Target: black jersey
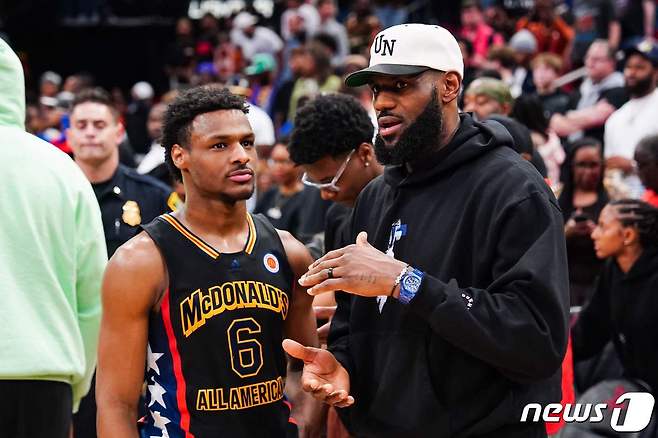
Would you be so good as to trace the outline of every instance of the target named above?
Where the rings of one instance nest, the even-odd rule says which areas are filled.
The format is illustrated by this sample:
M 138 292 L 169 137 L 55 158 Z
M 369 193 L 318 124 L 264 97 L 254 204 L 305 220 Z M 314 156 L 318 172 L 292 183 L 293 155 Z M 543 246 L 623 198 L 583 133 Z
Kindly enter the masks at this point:
M 283 395 L 286 361 L 281 345 L 283 337 L 283 324 L 290 307 L 293 276 L 281 241 L 274 227 L 264 217 L 247 215 L 250 234 L 242 252 L 221 254 L 194 234 L 169 213 L 158 217 L 144 228 L 160 249 L 167 266 L 169 283 L 159 311 L 151 314 L 149 324 L 146 377 L 148 414 L 142 429 L 142 436 L 159 436 L 177 438 L 286 436 L 289 425 L 290 406 Z

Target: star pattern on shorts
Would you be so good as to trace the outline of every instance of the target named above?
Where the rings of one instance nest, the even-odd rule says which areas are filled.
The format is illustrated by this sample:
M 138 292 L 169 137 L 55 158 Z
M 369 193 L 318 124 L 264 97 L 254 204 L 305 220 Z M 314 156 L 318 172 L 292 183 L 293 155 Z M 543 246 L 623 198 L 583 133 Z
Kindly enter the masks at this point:
M 147 372 L 152 369 L 156 372 L 156 374 L 160 375 L 160 371 L 157 362 L 164 354 L 165 353 L 153 353 L 150 344 L 150 342 L 147 347 Z
M 153 383 L 148 385 L 148 389 L 150 393 L 150 402 L 148 406 L 152 406 L 155 402 L 159 403 L 164 409 L 166 406 L 162 396 L 166 393 L 165 389 L 155 381 Z
M 161 413 L 157 411 L 150 411 L 153 418 L 155 427 L 156 427 L 162 431 L 161 437 L 155 437 L 151 436 L 151 438 L 169 438 L 169 436 L 166 428 L 166 424 L 172 422 L 167 418 L 161 415 Z

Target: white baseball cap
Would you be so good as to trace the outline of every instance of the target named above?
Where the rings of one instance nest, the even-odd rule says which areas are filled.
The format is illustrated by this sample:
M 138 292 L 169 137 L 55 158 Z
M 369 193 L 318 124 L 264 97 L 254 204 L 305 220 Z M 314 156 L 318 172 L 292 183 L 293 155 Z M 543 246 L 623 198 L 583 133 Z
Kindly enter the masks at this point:
M 256 17 L 248 12 L 244 11 L 238 14 L 233 20 L 233 26 L 239 30 L 243 30 L 255 25 L 259 21 Z
M 133 97 L 138 100 L 147 100 L 153 98 L 154 94 L 154 91 L 152 87 L 149 83 L 144 81 L 141 81 L 134 84 L 131 90 Z
M 370 60 L 369 67 L 350 74 L 345 81 L 347 86 L 354 87 L 367 84 L 373 74 L 391 75 L 395 76 L 417 74 L 429 69 L 447 72 L 452 71 L 457 72 L 463 79 L 463 63 L 462 52 L 456 39 L 449 31 L 442 27 L 436 25 L 418 24 L 414 23 L 396 25 L 379 32 L 375 38 L 370 50 Z

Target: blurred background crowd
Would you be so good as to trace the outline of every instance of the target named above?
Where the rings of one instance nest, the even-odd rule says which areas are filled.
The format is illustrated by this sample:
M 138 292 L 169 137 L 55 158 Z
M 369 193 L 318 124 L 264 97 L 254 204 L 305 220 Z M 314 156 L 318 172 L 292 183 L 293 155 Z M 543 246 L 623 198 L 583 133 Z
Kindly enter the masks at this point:
M 349 93 L 359 100 L 376 122 L 369 88 L 349 89 L 343 85 L 343 76 L 368 65 L 368 49 L 376 32 L 389 26 L 413 20 L 443 25 L 458 35 L 466 64 L 462 108 L 485 120 L 493 115 L 508 116 L 529 130 L 532 148 L 522 151 L 542 172 L 560 200 L 565 217 L 572 282 L 572 305 L 582 305 L 592 288 L 598 264 L 589 236 L 602 208 L 609 198 L 634 197 L 657 203 L 655 163 L 658 128 L 651 113 L 658 107 L 658 94 L 654 93 L 658 48 L 653 41 L 656 28 L 655 2 L 644 0 L 526 0 L 441 2 L 381 0 L 377 1 L 293 0 L 267 2 L 165 2 L 131 2 L 101 1 L 55 1 L 49 26 L 56 42 L 83 38 L 70 46 L 44 44 L 48 35 L 19 27 L 22 18 L 31 12 L 41 18 L 45 10 L 31 11 L 29 2 L 13 7 L 5 6 L 4 33 L 24 60 L 27 85 L 27 130 L 72 154 L 66 138 L 70 106 L 76 94 L 86 87 L 101 86 L 109 91 L 126 129 L 120 148 L 121 163 L 172 185 L 158 141 L 164 109 L 182 88 L 217 82 L 248 98 L 260 157 L 257 197 L 250 205 L 304 240 L 322 230 L 325 205 L 320 203 L 317 209 L 301 209 L 313 188 L 303 186 L 300 172 L 288 158 L 285 148 L 273 149 L 278 142 L 284 146 L 293 127 L 295 111 L 308 100 L 321 93 Z M 42 58 L 56 59 L 49 68 Z M 289 198 L 300 199 L 281 209 Z M 134 61 L 134 48 L 143 53 Z M 43 57 L 44 46 L 51 54 Z
M 177 195 L 168 203 L 171 210 L 184 204 L 184 188 L 172 180 L 164 164 L 164 149 L 159 145 L 164 109 L 180 90 L 200 84 L 221 84 L 250 101 L 249 119 L 255 132 L 259 158 L 256 196 L 248 203 L 250 210 L 265 214 L 277 227 L 289 230 L 319 255 L 323 246 L 316 241 L 325 227 L 325 215 L 334 195 L 303 184 L 301 169 L 292 161 L 286 147 L 298 109 L 324 93 L 351 94 L 367 111 L 377 129 L 370 88 L 347 89 L 343 82 L 344 76 L 368 65 L 369 48 L 375 34 L 386 27 L 407 21 L 440 24 L 458 36 L 465 62 L 461 108 L 481 120 L 496 118 L 511 131 L 517 151 L 536 166 L 556 194 L 563 212 L 570 270 L 571 304 L 576 310 L 591 298 L 602 261 L 591 237 L 604 206 L 615 199 L 634 198 L 658 207 L 658 122 L 656 7 L 654 0 L 466 0 L 460 1 L 347 0 L 195 1 L 61 0 L 57 2 L 11 2 L 0 5 L 0 33 L 20 55 L 26 73 L 27 115 L 25 129 L 73 156 L 75 152 L 67 136 L 71 106 L 77 94 L 97 85 L 108 90 L 125 130 L 119 146 L 121 164 L 162 181 Z

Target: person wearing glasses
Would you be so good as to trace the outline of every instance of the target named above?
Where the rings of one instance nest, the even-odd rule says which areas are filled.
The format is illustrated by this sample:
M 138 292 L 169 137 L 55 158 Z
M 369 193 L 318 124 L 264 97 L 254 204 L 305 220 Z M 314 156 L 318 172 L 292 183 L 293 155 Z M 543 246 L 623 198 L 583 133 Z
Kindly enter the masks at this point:
M 303 183 L 319 190 L 322 199 L 333 202 L 326 214 L 324 233 L 324 253 L 349 244 L 349 218 L 359 194 L 370 181 L 383 173 L 383 166 L 377 161 L 372 143 L 374 127 L 368 113 L 356 98 L 343 94 L 321 95 L 310 101 L 297 111 L 288 149 L 291 159 L 305 171 L 302 177 Z M 314 306 L 318 320 L 318 333 L 321 344 L 328 342 L 329 328 L 338 302 L 351 300 L 349 294 L 337 292 L 320 295 L 314 298 Z M 334 410 L 328 410 L 327 433 L 333 436 L 347 436 L 340 432 L 342 428 Z M 333 325 L 333 338 L 348 328 L 346 324 Z M 349 309 L 349 305 L 340 305 L 341 310 Z M 346 317 L 340 317 L 338 321 L 346 321 Z
M 601 143 L 593 137 L 585 137 L 573 143 L 566 158 L 562 171 L 563 187 L 558 200 L 560 205 L 565 223 L 565 232 L 569 269 L 570 295 L 570 306 L 582 306 L 588 301 L 594 290 L 594 284 L 602 265 L 602 261 L 596 257 L 593 241 L 590 236 L 595 227 L 602 210 L 609 200 L 608 194 L 603 184 L 604 166 Z
M 326 214 L 324 250 L 329 251 L 350 243 L 342 234 L 348 218 L 359 194 L 368 183 L 383 172 L 383 166 L 377 161 L 372 143 L 374 127 L 367 112 L 355 98 L 344 94 L 328 94 L 318 96 L 297 111 L 294 126 L 288 146 L 291 160 L 304 170 L 302 177 L 303 184 L 318 189 L 323 200 L 334 202 Z
M 272 150 L 268 163 L 272 178 L 275 184 L 271 189 L 264 193 L 257 203 L 254 213 L 264 214 L 277 229 L 288 231 L 296 238 L 306 244 L 312 240 L 313 236 L 323 231 L 325 214 L 330 203 L 321 199 L 317 189 L 302 183 L 301 178 L 302 171 L 290 158 L 286 145 L 286 140 L 277 142 Z

